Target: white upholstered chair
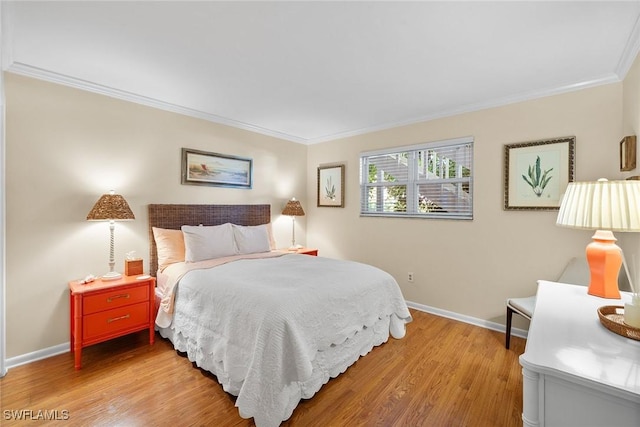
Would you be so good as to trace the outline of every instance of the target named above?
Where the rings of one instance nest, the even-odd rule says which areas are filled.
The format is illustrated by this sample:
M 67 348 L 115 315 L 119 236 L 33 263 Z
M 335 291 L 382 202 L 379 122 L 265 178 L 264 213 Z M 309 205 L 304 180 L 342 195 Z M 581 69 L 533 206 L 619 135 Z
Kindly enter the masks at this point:
M 531 295 L 530 297 L 514 298 L 509 298 L 506 303 L 506 317 L 505 346 L 509 350 L 510 344 L 512 316 L 514 312 L 530 320 L 534 312 L 536 297 Z M 578 285 L 589 286 L 590 274 L 586 258 L 572 258 L 567 265 L 560 276 L 556 281 L 561 283 L 565 283 Z M 620 276 L 624 276 L 624 270 L 621 270 Z

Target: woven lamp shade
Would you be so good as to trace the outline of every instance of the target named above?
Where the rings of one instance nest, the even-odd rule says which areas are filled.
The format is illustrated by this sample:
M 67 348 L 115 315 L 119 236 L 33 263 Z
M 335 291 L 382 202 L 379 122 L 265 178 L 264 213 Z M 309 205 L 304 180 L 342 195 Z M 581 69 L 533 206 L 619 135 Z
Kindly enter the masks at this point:
M 123 196 L 111 193 L 102 195 L 98 201 L 95 204 L 87 216 L 87 220 L 133 220 L 135 217 Z
M 595 182 L 575 182 L 569 183 L 561 203 L 556 224 L 560 226 L 579 229 L 621 231 L 619 232 L 640 232 L 640 181 L 615 181 L 599 180 Z
M 302 216 L 306 215 L 299 201 L 294 198 L 290 200 L 289 200 L 286 205 L 282 212 L 283 215 L 294 216 Z

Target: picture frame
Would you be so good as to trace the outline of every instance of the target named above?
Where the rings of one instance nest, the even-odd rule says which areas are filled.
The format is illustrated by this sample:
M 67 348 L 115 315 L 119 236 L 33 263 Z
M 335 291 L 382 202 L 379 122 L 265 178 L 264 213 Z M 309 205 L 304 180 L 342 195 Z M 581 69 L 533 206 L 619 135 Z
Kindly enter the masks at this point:
M 620 171 L 630 171 L 636 168 L 636 136 L 635 135 L 631 136 L 627 136 L 622 139 L 619 144 Z
M 504 145 L 504 210 L 558 210 L 564 193 L 569 182 L 574 181 L 575 167 L 575 136 L 557 138 Z
M 341 164 L 339 165 L 335 165 L 319 166 L 317 170 L 317 207 L 344 207 L 344 187 L 345 165 Z
M 182 184 L 212 186 L 236 188 L 248 189 L 252 189 L 252 170 L 253 162 L 251 158 L 242 157 L 198 150 L 186 148 L 182 148 L 182 167 L 181 180 Z

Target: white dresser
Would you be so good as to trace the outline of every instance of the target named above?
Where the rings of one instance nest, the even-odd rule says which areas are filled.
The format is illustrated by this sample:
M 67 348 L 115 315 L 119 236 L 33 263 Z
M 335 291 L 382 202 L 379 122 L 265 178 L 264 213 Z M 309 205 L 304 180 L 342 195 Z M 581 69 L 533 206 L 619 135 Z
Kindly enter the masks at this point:
M 624 292 L 621 300 L 605 299 L 588 295 L 586 287 L 543 281 L 538 282 L 536 308 L 529 330 L 525 352 L 519 357 L 523 375 L 523 426 L 550 426 L 640 427 L 640 342 L 617 335 L 604 327 L 598 317 L 597 308 L 606 305 L 623 305 L 631 299 L 630 294 Z

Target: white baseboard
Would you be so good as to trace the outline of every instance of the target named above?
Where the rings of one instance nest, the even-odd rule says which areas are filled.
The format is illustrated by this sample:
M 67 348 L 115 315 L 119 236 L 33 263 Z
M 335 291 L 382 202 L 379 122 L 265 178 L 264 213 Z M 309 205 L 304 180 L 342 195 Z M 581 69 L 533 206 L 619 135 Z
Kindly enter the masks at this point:
M 433 307 L 409 301 L 406 301 L 407 305 L 411 308 L 424 312 L 470 324 L 492 330 L 504 333 L 506 329 L 506 326 L 502 324 L 481 319 Z M 517 336 L 526 339 L 528 331 L 521 329 L 512 327 L 512 336 Z
M 409 301 L 407 301 L 407 305 L 411 308 L 424 312 L 470 324 L 499 332 L 505 332 L 505 325 L 464 315 L 457 313 L 425 305 Z M 6 360 L 6 369 L 26 364 L 70 351 L 70 342 L 61 344 L 26 354 L 10 358 Z M 512 335 L 527 339 L 527 331 L 517 328 L 512 328 Z
M 60 354 L 65 353 L 70 351 L 70 342 L 65 343 L 18 356 L 13 357 L 6 360 L 6 368 L 8 369 L 33 362 Z

